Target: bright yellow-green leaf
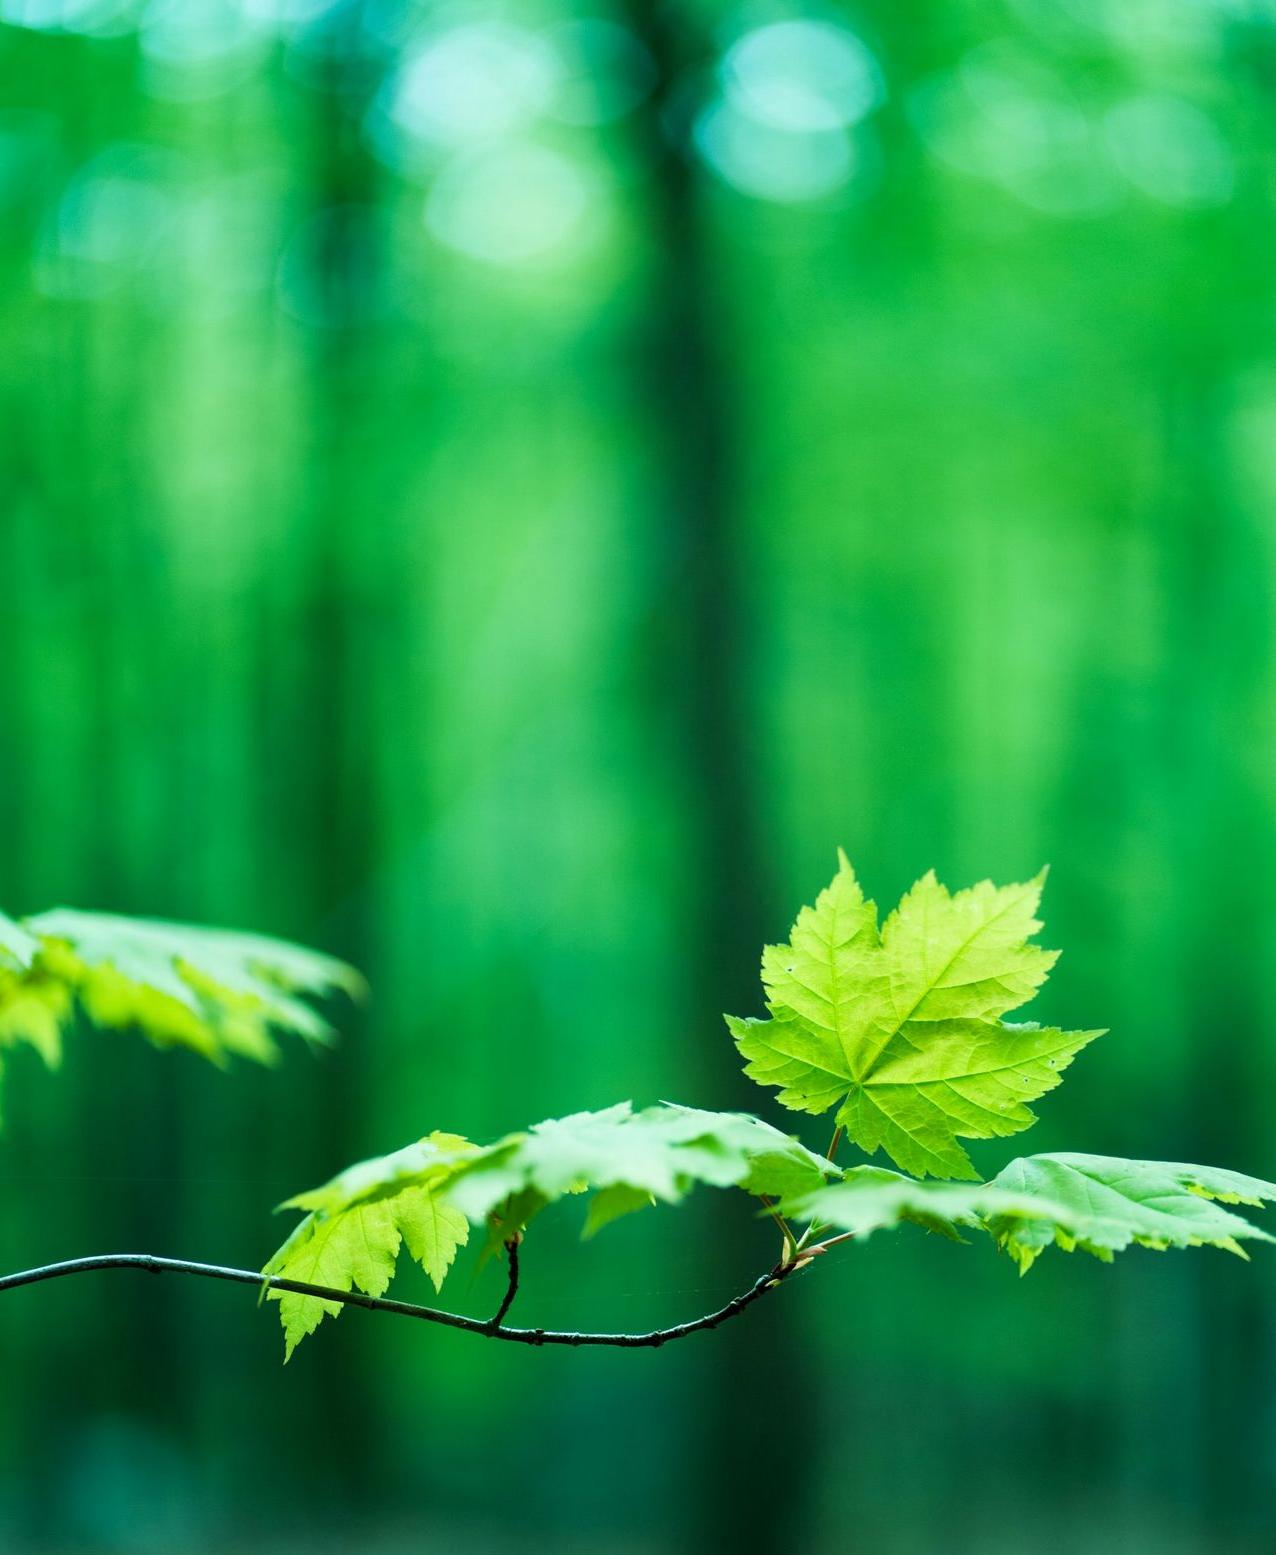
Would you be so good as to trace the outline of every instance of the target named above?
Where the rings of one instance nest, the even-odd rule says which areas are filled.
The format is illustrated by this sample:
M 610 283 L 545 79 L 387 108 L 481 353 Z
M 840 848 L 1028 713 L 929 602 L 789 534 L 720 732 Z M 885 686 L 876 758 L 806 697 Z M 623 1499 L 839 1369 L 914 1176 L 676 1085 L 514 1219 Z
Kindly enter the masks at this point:
M 267 1264 L 263 1273 L 346 1291 L 356 1287 L 372 1296 L 383 1295 L 393 1274 L 402 1238 L 390 1201 L 378 1201 L 329 1218 L 308 1217 Z M 325 1316 L 340 1314 L 340 1303 L 272 1289 L 266 1295 L 279 1302 L 286 1347 L 286 1359 L 290 1359 L 298 1343 L 318 1326 Z
M 35 1050 L 50 1068 L 58 1067 L 62 1054 L 62 1031 L 69 1018 L 72 1001 L 70 990 L 65 983 L 34 969 L 22 973 L 0 965 L 0 1057 L 5 1049 L 25 1045 Z M 0 1062 L 0 1079 L 4 1073 Z
M 425 1271 L 438 1291 L 441 1287 L 458 1249 L 468 1241 L 468 1225 L 463 1215 L 427 1188 L 415 1187 L 406 1189 L 389 1201 L 395 1212 L 410 1255 Z
M 70 991 L 64 982 L 35 971 L 19 974 L 0 970 L 0 1048 L 24 1043 L 34 1048 L 52 1069 L 60 1062 L 62 1029 L 68 1019 L 72 1001 Z
M 394 1263 L 398 1232 L 438 1286 L 465 1236 L 466 1221 L 486 1228 L 489 1245 L 496 1247 L 519 1232 L 547 1205 L 562 1197 L 590 1194 L 584 1232 L 587 1238 L 617 1218 L 659 1201 L 678 1204 L 697 1183 L 774 1197 L 809 1192 L 840 1170 L 765 1122 L 742 1114 L 709 1112 L 664 1103 L 635 1114 L 627 1102 L 605 1110 L 549 1120 L 481 1149 L 454 1135 L 437 1133 L 388 1155 L 358 1163 L 319 1188 L 297 1195 L 284 1206 L 310 1212 L 264 1271 L 347 1290 L 354 1285 L 368 1293 Z M 336 1305 L 313 1298 L 278 1295 L 289 1352 Z M 297 1271 L 321 1267 L 325 1277 Z
M 72 984 L 91 1019 L 106 1026 L 137 1025 L 157 1043 L 190 1046 L 212 1057 L 235 1053 L 266 1061 L 275 1054 L 271 1028 L 294 1032 L 311 1041 L 325 1041 L 332 1035 L 326 1023 L 292 994 L 299 992 L 322 994 L 337 988 L 357 996 L 363 986 L 357 972 L 333 958 L 264 936 L 157 921 L 59 909 L 24 921 L 44 947 L 36 964 L 47 961 L 51 970 Z
M 422 1139 L 391 1154 L 362 1161 L 346 1169 L 321 1187 L 303 1192 L 284 1202 L 280 1209 L 299 1209 L 326 1215 L 335 1215 L 357 1204 L 370 1202 L 393 1195 L 413 1186 L 437 1187 L 457 1170 L 466 1159 L 478 1153 L 479 1148 L 460 1135 L 436 1131 Z
M 459 1248 L 467 1242 L 469 1230 L 464 1214 L 438 1197 L 437 1187 L 473 1147 L 458 1136 L 437 1134 L 389 1157 L 358 1164 L 321 1189 L 299 1196 L 284 1207 L 304 1207 L 310 1210 L 262 1272 L 345 1291 L 356 1288 L 372 1296 L 384 1294 L 394 1272 L 401 1245 L 406 1244 L 410 1256 L 421 1265 L 438 1290 Z M 268 1295 L 279 1302 L 288 1358 L 326 1315 L 338 1315 L 341 1304 L 299 1294 L 271 1290 Z
M 442 1191 L 476 1223 L 497 1210 L 511 1197 L 527 1194 L 534 1208 L 574 1192 L 625 1189 L 626 1195 L 612 1194 L 586 1225 L 591 1234 L 616 1216 L 621 1204 L 632 1210 L 654 1200 L 677 1204 L 697 1182 L 717 1187 L 741 1186 L 751 1193 L 777 1196 L 816 1186 L 835 1171 L 828 1162 L 760 1120 L 738 1113 L 715 1113 L 665 1103 L 634 1114 L 626 1102 L 600 1112 L 577 1114 L 536 1124 L 528 1133 L 511 1136 L 464 1162 Z
M 455 1135 L 437 1133 L 388 1155 L 356 1164 L 319 1188 L 297 1195 L 283 1206 L 330 1214 L 418 1185 L 437 1190 L 479 1224 L 515 1196 L 529 1192 L 543 1205 L 570 1194 L 625 1186 L 647 1201 L 679 1202 L 697 1182 L 720 1187 L 741 1186 L 751 1193 L 778 1197 L 816 1187 L 838 1169 L 771 1125 L 744 1114 L 711 1112 L 666 1103 L 635 1113 L 627 1101 L 607 1109 L 548 1120 L 480 1149 Z
M 1054 1087 L 1073 1056 L 1100 1031 L 1066 1031 L 1001 1020 L 1035 993 L 1058 955 L 1028 942 L 1040 927 L 1035 916 L 1044 877 L 999 889 L 986 882 L 952 895 L 929 873 L 906 895 L 878 934 L 876 907 L 866 900 L 845 855 L 839 855 L 839 871 L 814 904 L 800 912 L 787 945 L 766 947 L 761 965 L 769 1019 L 726 1018 L 752 1079 L 779 1088 L 779 1100 L 791 1109 L 818 1114 L 837 1104 L 836 1121 L 853 1141 L 870 1153 L 882 1147 L 902 1169 L 920 1176 L 972 1178 L 976 1175 L 958 1139 L 999 1137 L 1021 1131 L 1035 1120 L 1027 1104 Z
M 29 968 L 39 948 L 39 942 L 18 924 L 4 914 L 0 912 L 0 970 L 22 971 Z
M 363 987 L 358 974 L 337 960 L 278 940 L 231 931 L 59 909 L 16 923 L 0 915 L 0 1049 L 22 1042 L 36 1049 L 51 1065 L 60 1057 L 62 1035 L 78 1006 L 93 1023 L 108 1028 L 137 1028 L 159 1046 L 185 1046 L 220 1064 L 235 1055 L 270 1064 L 279 1056 L 273 1033 L 288 1030 L 316 1043 L 329 1040 L 330 1028 L 297 994 L 321 995 L 338 988 L 356 995 Z
M 961 1241 L 961 1230 L 986 1230 L 1024 1273 L 1047 1246 L 1084 1250 L 1106 1262 L 1132 1244 L 1159 1250 L 1209 1245 L 1239 1254 L 1244 1238 L 1276 1242 L 1276 1237 L 1220 1205 L 1243 1204 L 1258 1207 L 1276 1198 L 1276 1184 L 1218 1168 L 1075 1154 L 1056 1154 L 1015 1160 L 987 1185 L 921 1182 L 872 1166 L 850 1169 L 842 1180 L 788 1200 L 781 1207 L 790 1216 L 864 1236 L 908 1221 Z
M 1026 1222 L 1008 1223 L 993 1215 L 989 1228 L 1024 1273 L 1045 1248 L 1053 1244 L 1067 1251 L 1079 1248 L 1105 1261 L 1132 1244 L 1159 1250 L 1208 1245 L 1243 1255 L 1243 1239 L 1276 1240 L 1270 1233 L 1220 1206 L 1240 1204 L 1257 1207 L 1276 1199 L 1276 1184 L 1215 1167 L 1068 1153 L 1039 1155 L 1014 1161 L 993 1179 L 992 1188 L 1020 1195 L 1036 1196 L 1065 1207 L 1062 1215 L 1043 1214 Z
M 996 1185 L 921 1181 L 872 1165 L 847 1169 L 843 1179 L 810 1193 L 783 1202 L 784 1214 L 862 1237 L 909 1222 L 960 1242 L 962 1229 L 986 1230 L 989 1217 L 996 1216 L 1008 1228 L 1049 1215 L 1056 1224 L 1075 1227 L 1080 1222 L 1073 1210 L 1031 1190 L 1013 1191 Z
M 393 1273 L 402 1243 L 439 1290 L 459 1248 L 467 1242 L 469 1230 L 465 1215 L 439 1198 L 437 1189 L 476 1148 L 460 1136 L 438 1132 L 391 1155 L 357 1163 L 320 1188 L 295 1196 L 282 1207 L 309 1211 L 262 1272 L 347 1291 L 355 1287 L 370 1295 L 383 1294 Z M 270 1291 L 270 1298 L 279 1301 L 287 1359 L 301 1339 L 314 1331 L 325 1315 L 339 1315 L 341 1304 L 294 1293 Z

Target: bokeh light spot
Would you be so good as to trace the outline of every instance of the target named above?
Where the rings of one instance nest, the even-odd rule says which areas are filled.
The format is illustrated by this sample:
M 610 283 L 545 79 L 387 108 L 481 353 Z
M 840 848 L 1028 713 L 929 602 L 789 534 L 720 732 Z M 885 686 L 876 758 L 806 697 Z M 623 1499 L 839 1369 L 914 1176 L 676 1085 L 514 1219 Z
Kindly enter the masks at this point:
M 1208 207 L 1227 203 L 1235 185 L 1235 166 L 1231 151 L 1213 120 L 1195 105 L 1173 96 L 1140 96 L 1127 101 L 1110 110 L 1104 123 L 1106 139 L 1116 166 L 1135 187 L 1166 204 L 1185 207 Z
M 828 23 L 802 20 L 776 23 L 751 30 L 730 47 L 721 69 L 724 92 L 735 109 L 753 119 L 782 130 L 813 133 L 842 129 L 859 121 L 877 105 L 882 95 L 882 79 L 872 54 L 849 30 Z
M 67 297 L 97 297 L 118 288 L 136 271 L 152 265 L 171 236 L 174 213 L 173 197 L 160 181 L 164 164 L 147 147 L 121 143 L 108 148 L 79 171 L 67 185 L 48 220 L 35 257 L 36 282 L 46 294 Z
M 388 111 L 395 126 L 406 135 L 445 147 L 460 147 L 515 130 L 543 112 L 553 94 L 561 69 L 560 59 L 546 39 L 529 29 L 499 22 L 476 22 L 451 26 L 427 37 L 401 68 L 393 83 Z
M 937 157 L 964 172 L 996 182 L 1027 206 L 1056 217 L 1087 217 L 1112 209 L 1121 200 L 1123 191 L 1096 126 L 1055 73 L 1015 50 L 987 44 L 970 52 L 957 70 L 923 83 L 909 98 L 909 113 L 925 143 Z
M 739 112 L 730 101 L 720 100 L 710 105 L 698 118 L 694 131 L 695 143 L 708 164 L 723 179 L 741 192 L 758 198 L 780 202 L 810 201 L 832 194 L 850 181 L 857 161 L 850 138 L 843 129 L 797 132 L 782 130 Z
M 0 21 L 34 31 L 87 33 L 91 35 L 116 31 L 127 21 L 127 14 L 132 8 L 128 0 L 0 0 Z
M 439 241 L 468 256 L 497 265 L 516 265 L 553 256 L 580 245 L 585 236 L 592 195 L 589 178 L 571 157 L 548 147 L 517 141 L 496 143 L 456 157 L 442 169 L 428 196 L 425 213 L 426 226 Z

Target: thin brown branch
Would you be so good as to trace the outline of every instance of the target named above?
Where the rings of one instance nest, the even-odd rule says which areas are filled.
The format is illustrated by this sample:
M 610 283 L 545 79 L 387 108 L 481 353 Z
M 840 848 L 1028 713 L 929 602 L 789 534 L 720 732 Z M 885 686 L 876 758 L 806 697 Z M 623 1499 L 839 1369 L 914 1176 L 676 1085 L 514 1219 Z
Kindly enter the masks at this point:
M 498 1340 L 535 1346 L 553 1345 L 577 1347 L 602 1346 L 629 1348 L 656 1348 L 698 1332 L 711 1330 L 739 1315 L 795 1272 L 796 1264 L 782 1261 L 758 1279 L 750 1288 L 715 1311 L 682 1324 L 641 1333 L 581 1332 L 498 1327 L 504 1308 L 495 1320 L 480 1320 L 418 1305 L 237 1269 L 145 1254 L 106 1254 L 52 1264 L 0 1277 L 0 1292 L 73 1275 L 119 1269 L 178 1274 L 280 1290 L 368 1310 L 398 1314 Z

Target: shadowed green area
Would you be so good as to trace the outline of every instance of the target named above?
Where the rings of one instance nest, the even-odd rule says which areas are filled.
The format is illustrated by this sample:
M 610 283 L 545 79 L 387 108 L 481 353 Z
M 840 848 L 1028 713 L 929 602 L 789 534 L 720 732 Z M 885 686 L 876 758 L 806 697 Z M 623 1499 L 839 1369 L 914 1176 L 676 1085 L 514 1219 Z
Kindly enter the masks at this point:
M 56 1077 L 31 1053 L 7 1061 L 0 1155 L 0 1265 L 132 1249 L 259 1268 L 288 1229 L 267 1212 L 290 1192 L 438 1128 L 481 1140 L 622 1098 L 757 1110 L 822 1152 L 832 1121 L 785 1112 L 745 1080 L 720 1012 L 759 1015 L 757 951 L 783 938 L 839 841 L 884 904 L 931 866 L 951 888 L 1051 869 L 1044 943 L 1066 952 L 1031 1011 L 1045 1026 L 1110 1029 L 1045 1101 L 1028 1150 L 1209 1163 L 1276 1177 L 1276 1027 L 1268 995 L 1276 853 L 1272 579 L 1276 556 L 1276 282 L 1271 159 L 1276 23 L 1263 5 L 1155 6 L 1115 0 L 926 0 L 918 6 L 456 0 L 0 0 L 0 904 L 16 918 L 59 903 L 286 937 L 356 964 L 373 986 L 333 1049 L 224 1073 L 111 1033 L 78 1032 Z M 322 1555 L 739 1554 L 1270 1555 L 1276 1264 L 1221 1256 L 1043 1257 L 1022 1284 L 1004 1260 L 903 1233 L 837 1251 L 731 1327 L 652 1355 L 523 1351 L 351 1311 L 280 1366 L 278 1324 L 242 1291 L 122 1273 L 9 1293 L 0 1307 L 0 1547 L 9 1555 Z M 718 1306 L 774 1260 L 775 1228 L 702 1193 L 679 1212 L 626 1216 L 583 1249 L 570 1205 L 539 1216 L 523 1250 L 522 1324 L 649 1328 Z M 504 1283 L 470 1248 L 448 1279 L 458 1309 L 490 1316 Z M 1021 1148 L 975 1140 L 973 1168 L 991 1179 Z M 406 1269 L 402 1294 L 430 1299 L 425 1272 Z

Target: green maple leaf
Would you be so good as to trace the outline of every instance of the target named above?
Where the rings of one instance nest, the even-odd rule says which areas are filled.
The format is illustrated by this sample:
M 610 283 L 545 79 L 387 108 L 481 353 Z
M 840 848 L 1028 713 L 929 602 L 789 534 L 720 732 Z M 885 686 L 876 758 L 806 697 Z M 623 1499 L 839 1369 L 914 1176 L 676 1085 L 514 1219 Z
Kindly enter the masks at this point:
M 740 1186 L 751 1194 L 777 1198 L 810 1190 L 839 1173 L 838 1168 L 774 1127 L 746 1114 L 713 1112 L 666 1103 L 636 1113 L 627 1101 L 604 1110 L 547 1120 L 481 1149 L 454 1135 L 438 1133 L 390 1154 L 356 1164 L 319 1188 L 298 1195 L 284 1205 L 328 1216 L 424 1184 L 479 1225 L 493 1216 L 510 1235 L 546 1205 L 566 1196 L 594 1192 L 602 1207 L 591 1205 L 592 1231 L 623 1213 L 659 1201 L 678 1204 L 696 1183 L 720 1187 Z
M 353 969 L 330 957 L 266 936 L 58 908 L 17 922 L 0 913 L 0 1050 L 21 1044 L 34 1048 L 52 1068 L 60 1061 L 63 1034 L 78 1007 L 97 1025 L 110 1028 L 136 1027 L 157 1045 L 187 1047 L 220 1064 L 233 1054 L 272 1064 L 279 1054 L 273 1033 L 288 1030 L 316 1043 L 329 1040 L 331 1029 L 297 994 L 323 995 L 336 988 L 357 996 L 363 981 Z
M 39 949 L 39 942 L 20 925 L 0 911 L 0 969 L 10 971 L 24 971 L 30 967 Z
M 332 1217 L 307 1217 L 265 1267 L 263 1273 L 346 1291 L 356 1287 L 368 1295 L 383 1296 L 394 1273 L 401 1245 L 405 1242 L 412 1257 L 421 1264 L 438 1290 L 459 1247 L 468 1240 L 469 1226 L 463 1214 L 440 1203 L 427 1188 L 406 1188 L 394 1196 L 355 1206 Z M 286 1291 L 268 1290 L 266 1296 L 279 1302 L 286 1347 L 285 1359 L 290 1359 L 301 1339 L 312 1333 L 326 1315 L 337 1315 L 342 1309 L 339 1303 Z
M 1074 1229 L 1080 1222 L 1074 1210 L 1042 1193 L 1026 1189 L 1015 1190 L 990 1184 L 921 1181 L 872 1165 L 849 1168 L 840 1181 L 785 1201 L 781 1207 L 784 1214 L 827 1227 L 832 1226 L 861 1238 L 908 1222 L 956 1241 L 963 1241 L 962 1229 L 988 1230 L 988 1221 L 995 1216 L 1009 1235 L 1013 1228 L 1048 1217 L 1057 1225 Z
M 73 1005 L 72 993 L 66 982 L 38 963 L 38 941 L 37 953 L 22 971 L 0 963 L 0 1050 L 24 1045 L 34 1049 L 51 1069 L 59 1067 L 62 1051 L 62 1033 L 71 1016 Z
M 986 882 L 953 895 L 930 872 L 915 885 L 878 931 L 876 906 L 865 899 L 845 855 L 839 854 L 839 871 L 814 904 L 800 911 L 787 944 L 765 948 L 761 965 L 769 1019 L 726 1018 L 752 1079 L 778 1088 L 782 1105 L 815 1114 L 837 1105 L 836 1122 L 869 1154 L 881 1148 L 904 1170 L 916 1175 L 971 1179 L 977 1175 L 958 1139 L 1000 1137 L 1021 1131 L 1036 1120 L 1027 1104 L 1054 1087 L 1078 1050 L 1103 1033 L 1012 1024 L 1000 1018 L 1028 1000 L 1044 980 L 1058 955 L 1031 943 L 1044 874 L 1027 883 L 998 888 Z
M 27 966 L 0 989 L 0 1023 L 6 1007 L 56 984 L 71 993 L 94 1023 L 108 1027 L 138 1026 L 156 1044 L 185 1046 L 218 1061 L 233 1053 L 269 1063 L 278 1055 L 272 1031 L 292 1031 L 315 1043 L 330 1039 L 329 1026 L 294 994 L 322 994 L 338 987 L 356 995 L 363 987 L 357 972 L 333 958 L 269 937 L 158 921 L 59 909 L 26 919 L 22 926 L 38 947 Z
M 583 1234 L 588 1237 L 621 1216 L 659 1202 L 678 1204 L 696 1184 L 741 1189 L 758 1197 L 807 1193 L 841 1171 L 771 1125 L 743 1114 L 709 1112 L 667 1103 L 635 1113 L 628 1102 L 607 1109 L 548 1120 L 482 1149 L 455 1135 L 437 1133 L 391 1154 L 357 1163 L 324 1185 L 291 1198 L 285 1206 L 309 1212 L 263 1272 L 346 1290 L 383 1294 L 393 1272 L 401 1237 L 438 1287 L 470 1224 L 486 1227 L 489 1245 L 498 1246 L 518 1233 L 548 1204 L 568 1196 L 591 1194 Z M 339 1304 L 276 1291 L 271 1297 L 280 1301 L 288 1353 Z
M 511 1136 L 464 1162 L 442 1191 L 476 1223 L 495 1214 L 505 1231 L 520 1229 L 541 1207 L 568 1194 L 596 1191 L 600 1199 L 591 1205 L 585 1233 L 590 1235 L 623 1213 L 660 1201 L 676 1205 L 697 1182 L 721 1188 L 740 1186 L 750 1193 L 777 1197 L 820 1183 L 837 1170 L 794 1139 L 745 1114 L 709 1112 L 667 1103 L 635 1113 L 626 1102 L 600 1112 L 582 1113 L 537 1124 L 529 1132 Z
M 52 1069 L 60 1062 L 62 1028 L 69 1011 L 70 997 L 63 984 L 32 971 L 40 946 L 38 940 L 6 915 L 0 913 L 0 1050 L 24 1044 L 34 1048 Z
M 436 1134 L 392 1156 L 358 1164 L 322 1188 L 296 1197 L 283 1206 L 310 1210 L 263 1269 L 263 1273 L 346 1291 L 356 1288 L 371 1296 L 383 1295 L 393 1277 L 401 1247 L 406 1244 L 410 1256 L 421 1265 L 438 1291 L 459 1248 L 467 1242 L 470 1228 L 464 1214 L 441 1200 L 436 1189 L 472 1147 L 457 1135 Z M 325 1316 L 340 1314 L 342 1304 L 296 1293 L 268 1289 L 267 1297 L 278 1302 L 285 1339 L 285 1360 L 290 1359 L 300 1341 L 314 1331 Z
M 262 1273 L 347 1291 L 356 1286 L 370 1296 L 383 1295 L 393 1275 L 402 1237 L 394 1215 L 386 1200 L 327 1218 L 307 1217 L 265 1266 Z M 285 1359 L 289 1360 L 301 1340 L 314 1331 L 326 1315 L 339 1315 L 342 1304 L 269 1288 L 267 1298 L 278 1301 L 285 1338 Z
M 1075 1154 L 1056 1154 L 1015 1160 L 987 1185 L 918 1181 L 872 1166 L 849 1169 L 841 1180 L 784 1202 L 783 1213 L 862 1236 L 909 1221 L 961 1241 L 961 1230 L 986 1230 L 1024 1273 L 1047 1246 L 1085 1250 L 1104 1261 L 1133 1244 L 1160 1250 L 1210 1245 L 1243 1255 L 1242 1239 L 1274 1241 L 1276 1237 L 1220 1205 L 1243 1204 L 1257 1207 L 1276 1198 L 1276 1185 L 1220 1168 Z
M 280 1209 L 299 1209 L 323 1216 L 337 1215 L 357 1205 L 372 1203 L 397 1194 L 409 1187 L 437 1188 L 467 1160 L 479 1153 L 479 1148 L 462 1136 L 441 1131 L 435 1132 L 395 1152 L 356 1163 L 316 1189 L 304 1191 L 284 1202 Z
M 1064 1216 L 1047 1214 L 1011 1225 L 992 1215 L 988 1228 L 1024 1273 L 1047 1246 L 1056 1245 L 1068 1252 L 1079 1248 L 1105 1261 L 1132 1244 L 1159 1250 L 1209 1245 L 1245 1256 L 1240 1244 L 1245 1238 L 1276 1242 L 1276 1237 L 1222 1206 L 1226 1204 L 1259 1207 L 1276 1198 L 1276 1184 L 1215 1167 L 1068 1153 L 1039 1155 L 1011 1162 L 993 1181 L 992 1188 L 1043 1198 L 1064 1207 Z

